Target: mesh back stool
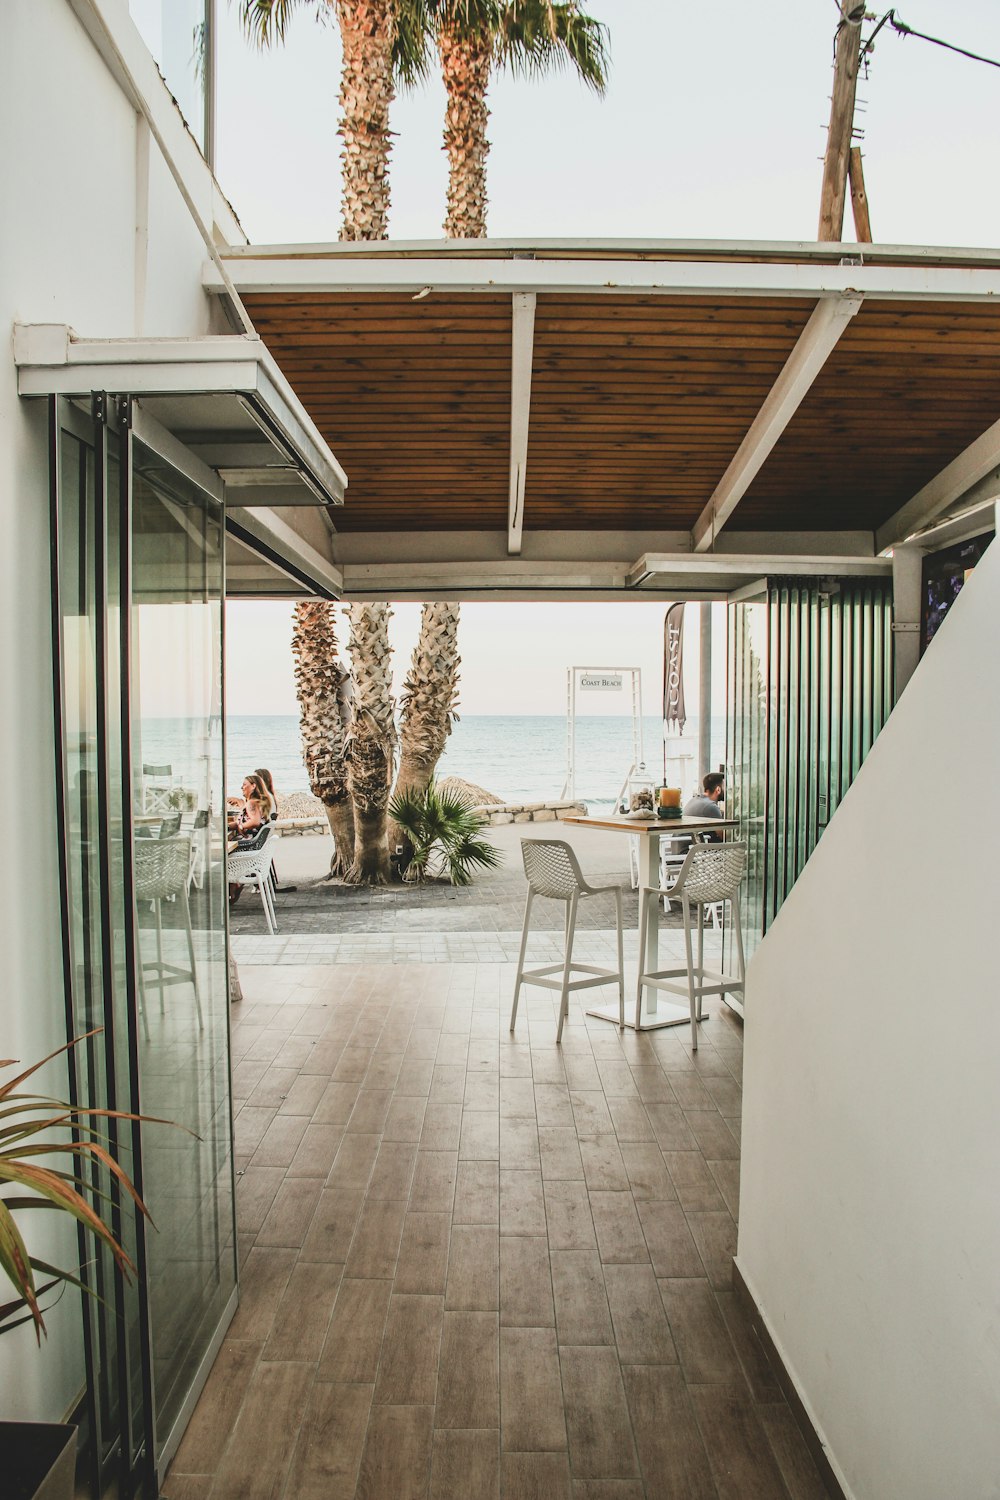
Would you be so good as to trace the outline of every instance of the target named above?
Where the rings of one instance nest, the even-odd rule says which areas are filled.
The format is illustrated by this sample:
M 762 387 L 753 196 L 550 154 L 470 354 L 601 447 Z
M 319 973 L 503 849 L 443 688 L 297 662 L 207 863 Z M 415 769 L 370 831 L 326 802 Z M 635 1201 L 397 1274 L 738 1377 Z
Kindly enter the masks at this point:
M 687 996 L 689 1000 L 693 1050 L 698 1050 L 697 1023 L 703 1019 L 703 1000 L 705 996 L 738 992 L 743 996 L 745 965 L 738 895 L 747 867 L 747 845 L 737 843 L 692 845 L 670 890 L 670 899 L 680 901 L 683 916 L 686 960 L 685 967 L 644 972 L 649 924 L 658 920 L 659 902 L 664 893 L 659 887 L 642 887 L 640 894 L 640 942 L 636 1013 L 638 1027 L 644 987 L 648 985 L 656 989 Z M 704 918 L 706 909 L 729 902 L 736 940 L 738 973 L 729 975 L 706 970 L 704 964 Z M 694 960 L 692 935 L 692 907 L 697 911 L 697 964 Z
M 153 969 L 156 975 L 154 982 L 160 989 L 161 1014 L 164 1001 L 164 986 L 173 983 L 190 983 L 193 987 L 200 1030 L 203 1024 L 188 894 L 188 877 L 190 869 L 190 841 L 186 836 L 158 840 L 137 840 L 134 847 L 135 899 L 140 902 L 150 902 L 154 908 L 156 929 L 156 960 L 142 963 L 142 971 Z M 161 902 L 175 898 L 182 915 L 190 963 L 190 969 L 165 962 L 163 954 Z
M 514 1030 L 521 986 L 525 983 L 560 991 L 560 1008 L 556 1042 L 560 1043 L 571 991 L 601 985 L 612 979 L 618 981 L 619 993 L 620 1028 L 624 1029 L 624 998 L 622 894 L 620 886 L 592 887 L 586 882 L 571 846 L 564 841 L 521 839 L 522 855 L 528 886 L 510 1026 Z M 590 965 L 572 963 L 572 952 L 579 899 L 613 892 L 616 906 L 618 968 L 610 970 Z M 526 970 L 524 964 L 532 903 L 535 895 L 566 902 L 564 962 Z M 590 977 L 571 979 L 573 971 Z

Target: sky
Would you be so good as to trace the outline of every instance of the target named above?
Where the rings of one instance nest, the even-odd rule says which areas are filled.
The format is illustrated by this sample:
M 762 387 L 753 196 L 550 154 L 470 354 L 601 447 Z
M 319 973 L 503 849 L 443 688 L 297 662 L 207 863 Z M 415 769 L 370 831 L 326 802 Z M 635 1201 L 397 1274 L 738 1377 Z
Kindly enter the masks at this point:
M 493 237 L 815 239 L 838 0 L 797 0 L 778 8 L 737 0 L 691 5 L 675 0 L 587 0 L 589 12 L 609 25 L 612 72 L 607 96 L 598 100 L 567 74 L 537 84 L 500 77 L 490 89 L 489 231 Z M 1000 245 L 1000 70 L 884 29 L 857 95 L 873 236 L 882 243 Z M 339 39 L 334 25 L 319 25 L 306 8 L 295 17 L 284 47 L 260 55 L 241 35 L 236 4 L 220 3 L 218 178 L 253 243 L 335 240 L 340 218 L 338 111 Z M 563 712 L 567 665 L 641 665 L 648 709 L 658 702 L 663 606 L 643 602 L 608 605 L 465 605 L 462 618 L 464 712 Z M 436 80 L 393 106 L 392 238 L 437 239 L 443 216 L 447 165 L 439 144 L 444 91 Z M 289 655 L 289 609 L 281 604 L 233 603 L 228 614 L 228 693 L 230 712 L 260 711 L 262 695 L 275 713 L 296 711 Z M 897 10 L 907 25 L 1000 60 L 999 0 L 906 0 Z M 392 629 L 398 671 L 405 671 L 417 627 L 418 606 L 399 605 Z

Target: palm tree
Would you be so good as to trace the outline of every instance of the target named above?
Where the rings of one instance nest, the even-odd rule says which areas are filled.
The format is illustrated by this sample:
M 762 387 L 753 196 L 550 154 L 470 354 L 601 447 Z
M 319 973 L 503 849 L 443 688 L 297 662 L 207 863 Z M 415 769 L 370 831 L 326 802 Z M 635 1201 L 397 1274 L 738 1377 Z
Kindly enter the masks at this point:
M 454 886 L 470 885 L 475 868 L 495 868 L 500 862 L 500 853 L 482 834 L 485 821 L 467 808 L 459 798 L 440 791 L 432 780 L 421 792 L 413 788 L 403 794 L 395 793 L 390 806 L 391 815 L 399 827 L 405 830 L 411 851 L 404 879 L 417 882 L 446 875 Z
M 420 632 L 400 699 L 400 761 L 394 793 L 394 799 L 424 792 L 431 781 L 456 715 L 458 671 L 460 660 L 457 649 L 460 608 L 459 603 L 436 602 L 423 604 Z M 406 831 L 393 820 L 389 826 L 389 848 L 410 843 Z
M 337 129 L 345 145 L 342 154 L 342 240 L 379 240 L 387 237 L 389 201 L 390 107 L 395 94 L 394 55 L 406 66 L 407 41 L 397 38 L 397 7 L 394 0 L 239 0 L 241 17 L 246 34 L 262 48 L 283 40 L 292 13 L 299 8 L 314 9 L 321 18 L 335 12 L 342 43 L 342 67 L 339 100 L 342 112 Z
M 300 718 L 303 757 L 313 794 L 323 803 L 335 844 L 330 866 L 330 876 L 344 875 L 354 858 L 354 818 L 347 785 L 344 747 L 350 719 L 353 688 L 350 674 L 338 660 L 332 607 L 325 601 L 298 602 L 294 611 L 292 643 Z
M 423 791 L 431 781 L 456 715 L 458 671 L 461 661 L 457 648 L 460 604 L 452 602 L 434 602 L 423 604 L 420 632 L 400 699 L 400 762 L 395 791 L 397 797 L 412 790 Z
M 345 609 L 351 626 L 350 647 L 355 687 L 354 712 L 345 745 L 347 784 L 353 806 L 355 837 L 353 861 L 345 876 L 346 883 L 379 885 L 387 882 L 390 875 L 387 839 L 387 812 L 396 740 L 391 682 L 391 649 L 388 638 L 388 622 L 393 611 L 388 603 L 351 604 Z
M 389 206 L 389 110 L 394 94 L 394 57 L 402 69 L 410 67 L 406 29 L 396 22 L 415 0 L 239 0 L 245 32 L 263 48 L 283 39 L 290 17 L 298 7 L 311 8 L 323 17 L 335 12 L 342 42 L 339 133 L 343 139 L 341 240 L 361 241 L 386 238 Z M 344 878 L 354 883 L 383 883 L 389 874 L 385 813 L 395 738 L 388 670 L 387 606 L 352 606 L 349 612 L 352 627 L 351 650 L 358 695 L 349 732 L 341 735 L 341 682 L 320 654 L 325 648 L 318 623 L 304 643 L 296 676 L 317 690 L 309 708 L 314 721 L 332 734 L 325 757 L 317 753 L 316 763 L 323 766 L 326 784 L 333 788 L 341 775 L 352 804 L 350 830 L 343 802 L 335 801 L 342 837 L 335 836 L 344 861 L 351 850 Z M 334 636 L 331 605 L 314 606 L 331 617 L 325 628 L 331 642 Z
M 583 81 L 601 95 L 605 91 L 609 60 L 606 27 L 580 10 L 576 0 L 406 0 L 408 19 L 404 41 L 395 48 L 394 65 L 401 79 L 410 86 L 426 75 L 430 39 L 436 44 L 447 96 L 443 145 L 450 161 L 445 234 L 450 238 L 481 238 L 486 236 L 486 161 L 489 150 L 487 91 L 494 66 L 506 67 L 516 75 L 535 77 L 563 66 L 572 67 Z M 421 21 L 427 26 L 421 37 Z

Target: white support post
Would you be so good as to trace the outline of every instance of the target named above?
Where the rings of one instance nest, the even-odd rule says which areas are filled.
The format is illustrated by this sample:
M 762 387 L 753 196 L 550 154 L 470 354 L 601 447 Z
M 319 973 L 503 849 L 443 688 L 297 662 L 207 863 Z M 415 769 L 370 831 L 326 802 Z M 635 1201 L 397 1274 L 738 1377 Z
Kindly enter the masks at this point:
M 862 295 L 846 293 L 820 299 L 737 451 L 692 531 L 693 550 L 700 552 L 711 549 L 719 533 L 747 491 L 815 380 L 848 324 L 862 305 Z
M 893 591 L 893 613 L 892 617 L 894 680 L 894 700 L 897 701 L 918 665 L 920 653 L 921 598 L 923 549 L 915 545 L 901 545 L 894 550 L 892 561 Z
M 536 297 L 535 293 L 514 293 L 512 302 L 511 421 L 508 532 L 508 553 L 516 557 L 521 552 L 530 414 L 534 327 Z

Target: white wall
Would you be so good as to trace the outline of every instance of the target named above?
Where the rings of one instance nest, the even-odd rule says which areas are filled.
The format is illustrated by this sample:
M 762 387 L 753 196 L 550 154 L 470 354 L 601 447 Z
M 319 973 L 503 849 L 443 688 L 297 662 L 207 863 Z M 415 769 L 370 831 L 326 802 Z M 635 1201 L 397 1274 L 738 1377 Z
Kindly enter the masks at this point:
M 150 245 L 146 270 L 136 260 L 136 226 L 145 212 L 136 197 L 137 118 L 68 0 L 4 0 L 0 79 L 0 197 L 4 222 L 0 242 L 0 552 L 0 757 L 4 787 L 4 896 L 0 906 L 0 1055 L 35 1060 L 65 1041 L 59 926 L 49 612 L 48 468 L 45 402 L 19 400 L 11 348 L 13 322 L 67 322 L 85 337 L 202 333 L 210 329 L 213 311 L 200 286 L 204 244 L 155 145 L 151 146 L 149 207 Z M 51 1317 L 49 1344 L 37 1353 L 30 1330 L 22 1329 L 0 1341 L 0 1418 L 59 1419 L 83 1381 L 79 1310 L 69 1293 Z M 203 163 L 193 193 L 210 215 L 216 193 Z M 71 1232 L 46 1255 L 72 1265 L 76 1241 Z M 129 25 L 124 0 L 99 0 L 100 9 Z M 136 326 L 136 275 L 145 276 L 145 298 L 138 298 L 145 327 Z M 64 1068 L 49 1079 L 52 1089 L 65 1090 Z M 158 108 L 173 109 L 159 84 Z
M 1000 976 L 997 935 L 1000 918 L 1000 670 L 1000 546 L 994 543 L 961 594 L 751 964 L 748 976 L 742 1178 L 738 1264 L 849 1492 L 859 1500 L 995 1500 L 1000 1494 L 1000 1120 Z

